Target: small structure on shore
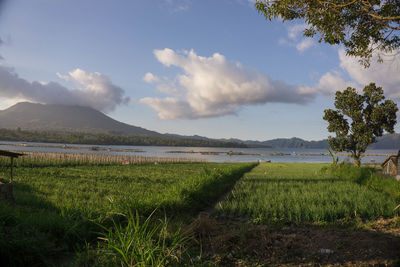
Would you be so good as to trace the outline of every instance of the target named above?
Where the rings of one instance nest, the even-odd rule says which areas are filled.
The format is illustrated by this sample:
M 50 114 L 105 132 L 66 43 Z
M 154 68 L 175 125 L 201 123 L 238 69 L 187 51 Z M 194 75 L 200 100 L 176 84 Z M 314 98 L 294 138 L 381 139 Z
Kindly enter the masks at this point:
M 13 172 L 14 158 L 18 158 L 18 157 L 23 155 L 24 154 L 1 150 L 0 151 L 0 156 L 3 156 L 10 157 L 11 164 L 10 171 L 10 182 L 6 183 L 2 183 L 0 180 L 0 200 L 5 200 L 13 202 L 14 201 L 13 188 Z
M 383 171 L 382 169 L 382 171 L 384 175 L 388 175 L 396 177 L 396 179 L 400 181 L 400 159 L 399 161 L 400 155 L 400 149 L 397 155 L 395 155 L 389 156 L 382 164 Z

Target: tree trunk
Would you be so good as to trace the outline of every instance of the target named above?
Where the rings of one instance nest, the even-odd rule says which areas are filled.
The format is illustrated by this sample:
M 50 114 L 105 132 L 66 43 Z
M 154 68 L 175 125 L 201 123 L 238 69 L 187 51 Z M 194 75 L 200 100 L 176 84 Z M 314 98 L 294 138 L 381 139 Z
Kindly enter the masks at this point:
M 355 166 L 358 167 L 360 167 L 361 161 L 360 162 L 360 157 L 356 157 L 358 156 L 354 157 Z

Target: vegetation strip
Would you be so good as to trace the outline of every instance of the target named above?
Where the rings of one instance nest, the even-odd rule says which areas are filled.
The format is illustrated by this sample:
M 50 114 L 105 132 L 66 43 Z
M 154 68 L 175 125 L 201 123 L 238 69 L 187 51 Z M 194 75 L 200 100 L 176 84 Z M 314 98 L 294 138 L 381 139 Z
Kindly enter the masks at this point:
M 395 195 L 384 194 L 373 189 L 372 184 L 368 187 L 358 184 L 351 178 L 346 179 L 325 171 L 320 171 L 321 167 L 329 165 L 313 164 L 305 164 L 263 163 L 254 169 L 238 182 L 226 200 L 217 204 L 216 211 L 217 216 L 244 218 L 256 223 L 271 224 L 313 223 L 322 224 L 356 220 L 373 220 L 380 217 L 392 217 L 400 212 L 394 209 L 399 203 Z M 398 183 L 393 179 L 389 179 L 391 184 Z M 374 183 L 378 183 L 375 178 Z
M 119 155 L 102 154 L 74 153 L 39 152 L 23 152 L 24 156 L 18 160 L 17 165 L 21 167 L 28 167 L 30 166 L 35 167 L 52 166 L 56 167 L 79 166 L 95 166 L 116 165 L 121 164 L 124 162 L 128 162 L 131 164 L 146 164 L 153 163 L 151 164 L 168 163 L 183 163 L 204 162 L 204 159 L 188 158 L 148 157 L 141 156 Z M 0 158 L 0 164 L 6 165 L 8 160 L 4 158 Z

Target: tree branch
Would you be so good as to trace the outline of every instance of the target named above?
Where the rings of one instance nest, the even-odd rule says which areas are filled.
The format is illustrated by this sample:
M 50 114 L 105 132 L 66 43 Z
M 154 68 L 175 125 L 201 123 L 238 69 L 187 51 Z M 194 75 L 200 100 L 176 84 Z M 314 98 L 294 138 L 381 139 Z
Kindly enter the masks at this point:
M 366 6 L 366 5 L 361 2 L 362 3 L 357 3 L 358 7 L 359 6 L 366 12 L 371 16 L 379 20 L 400 20 L 400 16 L 387 17 L 383 17 L 376 14 L 376 12 L 371 12 Z M 391 27 L 389 28 L 396 29 L 400 29 L 400 27 Z M 388 27 L 390 26 L 388 25 L 387 25 Z

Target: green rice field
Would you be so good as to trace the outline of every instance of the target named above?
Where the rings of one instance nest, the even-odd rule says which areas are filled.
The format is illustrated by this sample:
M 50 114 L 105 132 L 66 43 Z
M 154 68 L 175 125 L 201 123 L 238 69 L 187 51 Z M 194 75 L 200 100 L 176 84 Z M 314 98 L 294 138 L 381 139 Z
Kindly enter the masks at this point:
M 364 220 L 371 220 L 381 217 L 392 217 L 399 212 L 393 209 L 399 204 L 399 200 L 387 194 L 373 190 L 367 186 L 358 184 L 352 179 L 347 179 L 328 172 L 325 173 L 320 169 L 328 165 L 318 164 L 272 163 L 264 163 L 255 168 L 238 182 L 225 201 L 216 204 L 216 212 L 217 216 L 248 218 L 250 220 L 257 223 L 276 223 L 280 224 L 295 223 L 330 223 L 357 218 Z M 396 186 L 395 180 L 391 179 Z
M 159 217 L 174 223 L 168 227 L 173 233 L 202 209 L 207 208 L 238 179 L 255 165 L 254 163 L 233 164 L 203 163 L 155 163 L 122 165 L 109 163 L 102 165 L 86 163 L 72 164 L 70 160 L 64 165 L 49 159 L 45 165 L 42 159 L 36 166 L 34 160 L 27 164 L 20 164 L 15 170 L 14 185 L 15 207 L 0 202 L 0 261 L 10 265 L 40 265 L 55 264 L 64 257 L 73 258 L 77 251 L 81 253 L 85 252 L 85 244 L 95 245 L 100 237 L 114 235 L 114 229 L 124 229 L 126 223 L 139 219 L 140 224 L 152 213 L 152 221 L 147 228 L 155 235 L 167 226 L 166 221 L 157 227 Z M 0 166 L 0 177 L 9 178 L 9 169 L 6 162 Z M 146 260 L 137 266 L 146 266 Z
M 130 159 L 134 164 L 122 165 L 121 158 L 113 157 L 72 155 L 36 154 L 17 161 L 14 171 L 14 186 L 15 206 L 0 202 L 0 266 L 137 266 L 194 265 L 193 259 L 201 254 L 201 241 L 192 239 L 191 235 L 182 230 L 196 219 L 200 211 L 207 210 L 215 205 L 215 217 L 229 219 L 243 218 L 243 222 L 269 225 L 306 224 L 320 225 L 359 221 L 371 221 L 378 218 L 389 218 L 399 214 L 400 194 L 400 184 L 393 179 L 378 177 L 372 168 L 355 168 L 349 165 L 334 166 L 325 164 L 267 163 L 236 163 L 172 162 L 153 159 Z M 0 179 L 7 180 L 10 171 L 7 160 L 0 159 Z M 225 199 L 215 204 L 227 192 Z

